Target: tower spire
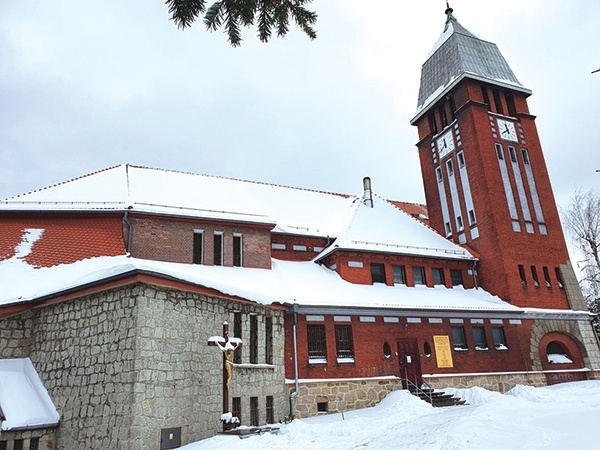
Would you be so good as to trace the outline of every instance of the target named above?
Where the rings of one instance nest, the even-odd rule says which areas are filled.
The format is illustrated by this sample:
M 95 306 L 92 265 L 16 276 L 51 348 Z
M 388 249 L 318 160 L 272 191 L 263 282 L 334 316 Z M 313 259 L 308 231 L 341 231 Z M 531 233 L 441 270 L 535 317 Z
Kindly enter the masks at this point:
M 446 2 L 446 8 L 445 13 L 447 16 L 447 18 L 446 23 L 447 23 L 452 19 L 454 19 L 453 14 L 452 16 L 453 10 L 450 6 L 448 0 Z

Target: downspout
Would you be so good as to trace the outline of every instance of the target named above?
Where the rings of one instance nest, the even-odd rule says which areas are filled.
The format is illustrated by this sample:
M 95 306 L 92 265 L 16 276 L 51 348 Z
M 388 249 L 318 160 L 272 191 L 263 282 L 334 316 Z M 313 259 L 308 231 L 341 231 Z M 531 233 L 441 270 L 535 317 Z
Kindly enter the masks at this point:
M 473 266 L 472 270 L 473 274 L 472 273 L 475 290 L 479 288 L 477 278 L 477 269 L 476 271 L 477 264 L 477 260 L 473 261 Z
M 294 362 L 294 371 L 295 391 L 291 393 L 290 398 L 290 416 L 295 418 L 295 403 L 294 398 L 298 395 L 299 389 L 298 366 L 297 343 L 297 305 L 293 305 L 291 309 L 293 313 L 293 340 Z
M 131 257 L 131 251 L 132 231 L 132 227 L 131 223 L 128 218 L 128 210 L 125 210 L 123 221 L 127 226 L 127 230 L 126 249 L 127 257 Z

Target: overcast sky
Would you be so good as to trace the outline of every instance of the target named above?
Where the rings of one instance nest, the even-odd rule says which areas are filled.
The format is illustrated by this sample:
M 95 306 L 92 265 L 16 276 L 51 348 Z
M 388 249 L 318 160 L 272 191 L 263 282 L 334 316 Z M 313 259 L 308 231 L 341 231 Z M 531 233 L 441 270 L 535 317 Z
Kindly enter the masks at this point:
M 396 1 L 316 0 L 311 7 L 318 12 L 318 39 L 311 41 L 295 27 L 287 37 L 260 44 L 253 29 L 245 30 L 241 48 L 230 48 L 223 33 L 208 33 L 201 22 L 184 32 L 175 27 L 162 0 L 4 0 L 0 2 L 0 198 L 9 197 L 121 163 L 126 163 L 354 194 L 361 192 L 363 176 L 371 176 L 375 192 L 389 199 L 425 202 L 416 150 L 417 130 L 408 123 L 416 108 L 421 66 L 443 29 L 445 0 Z M 590 74 L 600 67 L 600 2 L 596 0 L 505 0 L 501 2 L 474 0 L 451 0 L 456 19 L 469 30 L 497 44 L 521 83 L 534 91 L 528 102 L 537 122 L 557 200 L 565 207 L 576 185 L 586 189 L 600 186 L 600 114 L 600 74 Z

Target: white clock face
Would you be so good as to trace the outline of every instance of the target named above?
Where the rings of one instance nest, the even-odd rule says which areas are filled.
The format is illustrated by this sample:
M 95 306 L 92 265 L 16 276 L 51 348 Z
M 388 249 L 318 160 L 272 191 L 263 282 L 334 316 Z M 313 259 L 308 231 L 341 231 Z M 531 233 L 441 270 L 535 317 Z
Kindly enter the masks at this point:
M 514 123 L 512 122 L 501 119 L 497 119 L 498 128 L 500 136 L 503 139 L 515 142 L 519 141 L 518 140 L 517 135 Z
M 440 159 L 451 152 L 455 149 L 455 145 L 453 137 L 451 131 L 448 131 L 437 140 L 437 146 L 439 157 Z

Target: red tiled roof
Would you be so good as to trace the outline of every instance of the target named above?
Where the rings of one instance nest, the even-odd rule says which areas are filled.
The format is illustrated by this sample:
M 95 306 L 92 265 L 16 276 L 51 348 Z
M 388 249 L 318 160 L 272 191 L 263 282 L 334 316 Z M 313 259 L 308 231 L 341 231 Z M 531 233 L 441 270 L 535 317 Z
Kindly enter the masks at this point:
M 67 264 L 88 258 L 102 256 L 115 256 L 125 254 L 125 247 L 122 230 L 122 217 L 113 215 L 109 216 L 99 215 L 55 215 L 42 217 L 37 215 L 33 216 L 20 215 L 11 217 L 3 217 L 0 221 L 0 261 L 8 259 L 15 255 L 15 249 L 21 242 L 25 229 L 45 229 L 40 239 L 33 244 L 32 252 L 24 258 L 28 264 L 39 267 L 48 267 L 60 264 Z
M 401 201 L 396 201 L 390 200 L 390 202 L 400 209 L 424 223 L 428 223 L 428 213 L 427 206 L 423 204 L 405 202 Z

